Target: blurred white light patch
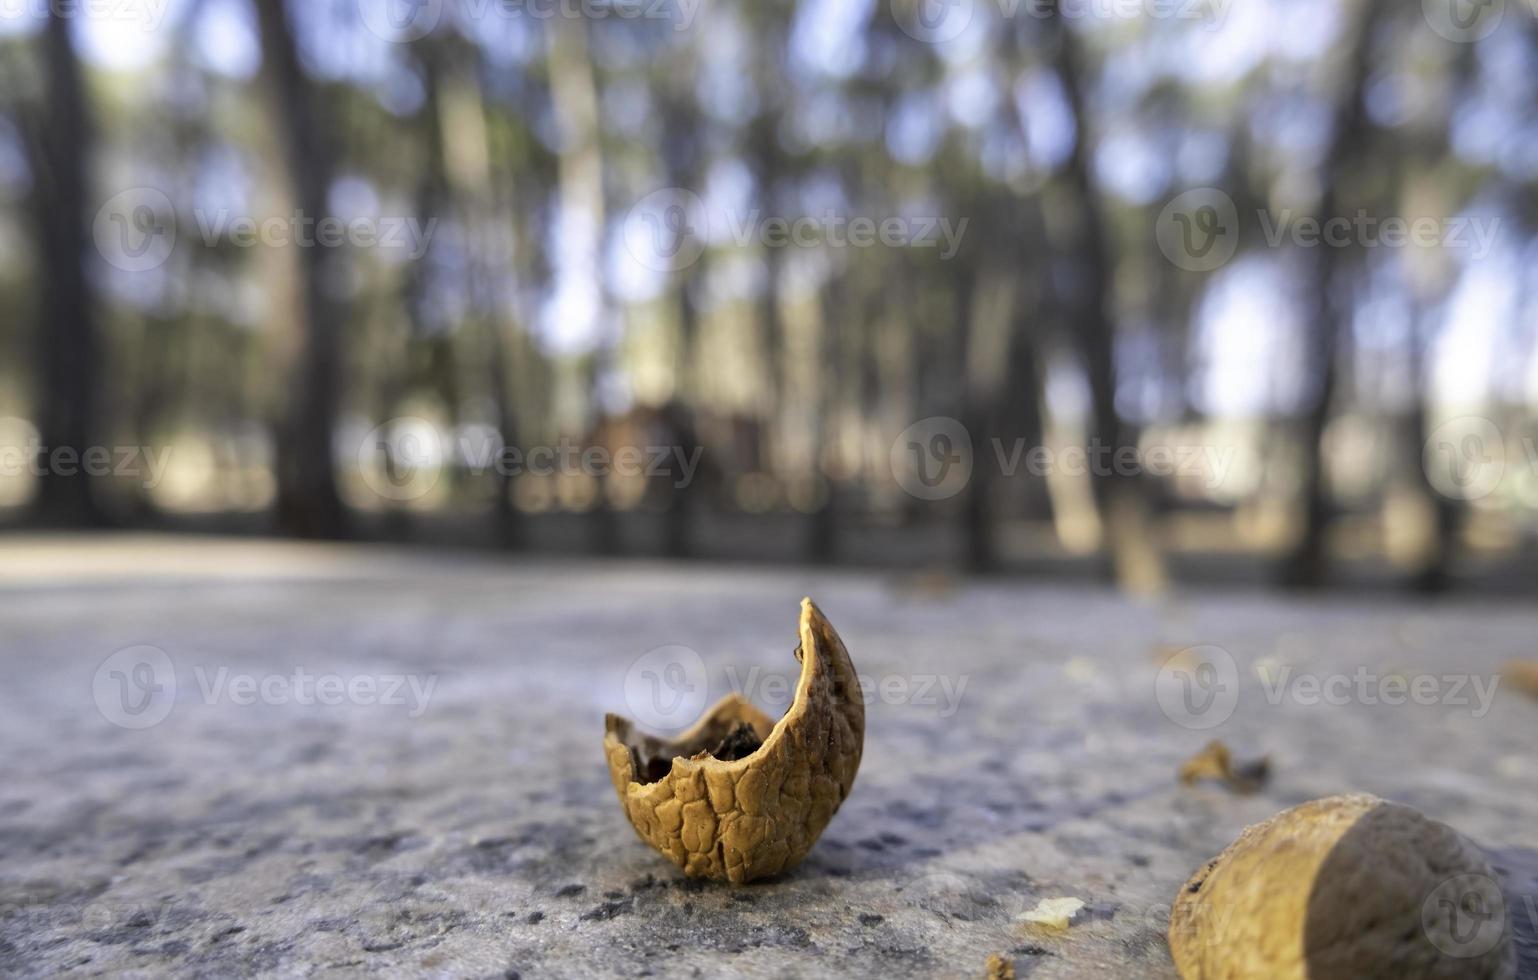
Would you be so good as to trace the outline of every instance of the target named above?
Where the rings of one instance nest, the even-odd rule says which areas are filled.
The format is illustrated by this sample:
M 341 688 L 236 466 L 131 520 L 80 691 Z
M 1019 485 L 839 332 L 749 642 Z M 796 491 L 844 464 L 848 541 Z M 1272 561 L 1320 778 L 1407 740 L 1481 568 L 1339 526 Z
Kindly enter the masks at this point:
M 32 472 L 33 455 L 40 443 L 40 433 L 28 419 L 11 416 L 0 416 L 0 508 L 15 508 L 27 505 L 35 492 L 36 478 Z
M 1169 185 L 1171 173 L 1170 159 L 1167 154 L 1142 133 L 1129 126 L 1123 126 L 1108 134 L 1101 143 L 1094 156 L 1096 173 L 1101 183 L 1115 194 L 1133 204 L 1146 205 L 1162 195 Z
M 932 93 L 921 91 L 903 96 L 892 109 L 888 118 L 886 133 L 886 147 L 896 161 L 909 166 L 921 166 L 928 162 L 937 150 L 944 133 L 936 98 Z
M 1044 170 L 1053 170 L 1067 160 L 1073 149 L 1077 133 L 1076 124 L 1059 78 L 1050 72 L 1038 70 L 1022 74 L 1014 93 L 1017 111 L 1024 117 L 1028 151 L 1033 165 Z
M 602 338 L 602 306 L 598 276 L 602 260 L 597 222 L 594 215 L 585 209 L 562 206 L 555 227 L 556 289 L 544 306 L 540 335 L 545 349 L 557 353 L 583 353 L 596 347 Z
M 994 120 L 997 111 L 998 93 L 990 74 L 974 64 L 956 71 L 947 82 L 946 91 L 949 113 L 952 119 L 969 128 L 978 128 Z
M 1182 36 L 1183 43 L 1169 49 L 1173 73 L 1199 83 L 1216 83 L 1237 81 L 1259 66 L 1270 53 L 1276 28 L 1274 15 L 1275 2 L 1240 1 L 1228 3 L 1223 17 L 1190 20 Z
M 1298 283 L 1289 279 L 1277 261 L 1251 257 L 1236 261 L 1218 273 L 1198 307 L 1195 358 L 1198 364 L 1193 395 L 1198 408 L 1217 419 L 1246 419 L 1269 413 L 1291 411 L 1298 403 L 1302 390 L 1298 342 L 1304 327 L 1293 303 Z
M 1521 270 L 1508 252 L 1498 252 L 1483 262 L 1469 267 L 1455 288 L 1449 302 L 1447 321 L 1433 345 L 1430 361 L 1432 365 L 1431 387 L 1435 404 L 1447 409 L 1474 409 L 1486 403 L 1492 391 L 1497 352 L 1504 344 L 1503 332 L 1517 312 L 1518 292 Z
M 44 22 L 42 18 L 34 13 L 34 8 L 24 5 L 13 13 L 9 7 L 0 7 L 0 12 L 5 13 L 0 18 L 0 38 L 18 37 L 37 33 Z
M 250 79 L 256 75 L 261 63 L 260 44 L 250 5 L 239 0 L 205 0 L 194 30 L 193 58 L 200 66 L 231 78 Z
M 1177 151 L 1176 164 L 1181 182 L 1190 186 L 1200 186 L 1218 181 L 1228 163 L 1228 142 L 1223 134 L 1209 130 L 1193 130 L 1183 134 Z
M 74 39 L 80 56 L 95 65 L 115 71 L 139 71 L 151 66 L 164 56 L 172 32 L 161 29 L 179 17 L 187 0 L 124 0 L 104 7 L 99 13 L 77 17 L 74 21 Z
M 1325 56 L 1336 41 L 1341 29 L 1341 16 L 1342 4 L 1337 0 L 1269 0 L 1262 5 L 1274 19 L 1270 40 L 1271 47 L 1276 56 L 1298 62 L 1313 62 Z
M 849 77 L 860 67 L 865 57 L 864 33 L 872 15 L 871 0 L 812 0 L 799 5 L 790 36 L 791 57 L 800 64 L 836 78 Z

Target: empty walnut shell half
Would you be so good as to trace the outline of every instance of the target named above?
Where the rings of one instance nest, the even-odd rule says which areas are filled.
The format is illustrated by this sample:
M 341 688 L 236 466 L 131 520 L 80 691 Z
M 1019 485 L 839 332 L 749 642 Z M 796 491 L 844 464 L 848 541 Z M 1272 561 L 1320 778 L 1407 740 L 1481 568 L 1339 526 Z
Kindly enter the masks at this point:
M 629 820 L 640 837 L 689 874 L 740 883 L 788 871 L 807 854 L 852 788 L 863 750 L 864 707 L 853 665 L 839 636 L 810 598 L 802 601 L 796 657 L 802 665 L 793 703 L 777 723 L 738 694 L 726 696 L 675 741 L 640 734 L 630 720 L 611 714 L 606 717 L 605 751 L 613 784 Z
M 1332 797 L 1303 804 L 1249 828 L 1219 856 L 1199 870 L 1183 888 L 1172 906 L 1168 940 L 1179 974 L 1186 980 L 1322 980 L 1329 978 L 1393 977 L 1399 980 L 1504 980 L 1515 975 L 1515 957 L 1502 893 L 1488 865 L 1473 844 L 1446 825 L 1430 820 L 1412 808 L 1360 794 Z

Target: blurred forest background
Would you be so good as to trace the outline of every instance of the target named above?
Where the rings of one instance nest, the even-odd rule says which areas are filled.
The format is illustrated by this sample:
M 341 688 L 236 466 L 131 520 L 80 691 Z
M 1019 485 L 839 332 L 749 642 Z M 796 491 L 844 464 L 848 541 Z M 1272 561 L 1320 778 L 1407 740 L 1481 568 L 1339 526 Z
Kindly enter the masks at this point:
M 0 0 L 0 449 L 0 518 L 7 528 L 139 528 L 454 544 L 517 550 L 828 562 L 1107 578 L 1142 592 L 1179 580 L 1531 588 L 1538 524 L 1538 7 L 1519 0 L 124 0 Z M 500 449 L 680 449 L 663 474 L 622 466 L 488 466 Z M 1016 450 L 1040 447 L 1056 461 L 1072 446 L 1175 455 L 1176 469 L 1029 467 Z M 949 489 L 902 471 L 907 450 L 962 469 Z M 107 446 L 113 471 L 92 475 L 55 452 Z M 1396 243 L 1381 221 L 1435 228 L 1427 240 Z M 333 217 L 345 241 L 303 240 L 305 224 Z M 1351 227 L 1321 242 L 1307 224 L 1340 217 Z

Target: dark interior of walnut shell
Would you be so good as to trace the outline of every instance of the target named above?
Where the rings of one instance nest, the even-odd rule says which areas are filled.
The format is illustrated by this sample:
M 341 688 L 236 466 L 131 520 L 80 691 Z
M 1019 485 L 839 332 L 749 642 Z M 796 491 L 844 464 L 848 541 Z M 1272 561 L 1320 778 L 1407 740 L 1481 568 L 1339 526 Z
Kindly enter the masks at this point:
M 763 740 L 750 722 L 718 717 L 696 737 L 684 743 L 665 742 L 637 732 L 620 733 L 630 751 L 635 782 L 646 784 L 657 782 L 668 776 L 675 757 L 696 758 L 707 755 L 726 762 L 736 761 L 749 757 L 762 746 Z

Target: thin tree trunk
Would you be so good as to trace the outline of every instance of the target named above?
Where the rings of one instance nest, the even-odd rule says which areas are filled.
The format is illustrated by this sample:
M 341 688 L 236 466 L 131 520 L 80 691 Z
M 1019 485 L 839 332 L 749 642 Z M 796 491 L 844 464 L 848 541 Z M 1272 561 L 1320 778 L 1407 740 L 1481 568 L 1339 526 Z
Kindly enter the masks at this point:
M 1432 411 L 1430 378 L 1426 366 L 1427 330 L 1418 322 L 1412 329 L 1409 341 L 1409 361 L 1417 397 L 1400 421 L 1401 459 L 1432 518 L 1432 524 L 1425 548 L 1410 575 L 1408 585 L 1412 590 L 1423 593 L 1438 593 L 1448 589 L 1465 511 L 1462 502 L 1453 500 L 1437 490 L 1433 484 L 1424 462 L 1424 451 L 1429 432 L 1428 427 Z
M 98 402 L 101 349 L 90 283 L 85 267 L 89 245 L 88 168 L 94 156 L 95 132 L 70 34 L 69 22 L 56 8 L 48 17 L 43 36 L 48 84 L 49 111 L 39 125 L 33 172 L 39 176 L 33 216 L 41 254 L 40 315 L 36 346 L 41 387 L 38 426 L 44 453 L 67 449 L 79 454 L 97 443 L 101 408 Z M 91 486 L 91 478 L 76 466 L 69 472 L 43 464 L 35 507 L 37 520 L 49 524 L 92 526 L 105 524 L 105 516 Z
M 703 252 L 693 263 L 676 273 L 674 286 L 678 332 L 673 369 L 673 394 L 661 413 L 671 440 L 687 454 L 692 452 L 699 440 L 693 417 L 696 391 L 695 359 L 701 320 L 698 296 L 706 277 L 707 257 Z M 703 122 L 693 110 L 691 89 L 666 96 L 663 112 L 663 145 L 661 150 L 670 187 L 697 188 L 703 176 L 703 138 L 698 134 Z M 672 487 L 664 519 L 663 553 L 673 558 L 685 558 L 693 552 L 692 528 L 698 517 L 699 489 L 692 480 L 681 487 Z
M 837 529 L 838 525 L 837 487 L 827 476 L 823 463 L 836 409 L 833 386 L 838 367 L 837 327 L 847 307 L 848 278 L 852 273 L 846 272 L 834 274 L 823 286 L 816 323 L 812 372 L 813 393 L 812 432 L 809 475 L 814 494 L 819 488 L 823 490 L 807 522 L 804 553 L 811 564 L 827 564 L 835 561 L 838 551 Z
M 1280 573 L 1284 584 L 1295 587 L 1316 588 L 1324 585 L 1328 574 L 1328 534 L 1332 516 L 1325 474 L 1324 439 L 1337 391 L 1345 287 L 1347 280 L 1338 251 L 1321 246 L 1314 248 L 1306 293 L 1314 303 L 1307 322 L 1310 326 L 1306 340 L 1309 374 L 1318 379 L 1305 414 L 1302 432 L 1303 470 L 1300 491 L 1303 511 L 1302 530 Z M 1349 73 L 1337 99 L 1332 121 L 1330 145 L 1321 172 L 1322 194 L 1317 213 L 1322 222 L 1338 216 L 1341 210 L 1340 184 L 1350 163 L 1357 157 L 1368 128 L 1364 94 L 1371 67 L 1370 42 L 1385 9 L 1387 0 L 1364 0 L 1351 43 Z
M 337 491 L 332 444 L 339 403 L 341 376 L 340 337 L 343 310 L 326 294 L 333 277 L 334 248 L 312 247 L 294 250 L 302 283 L 297 342 L 293 365 L 294 395 L 278 425 L 277 514 L 280 531 L 305 538 L 341 538 L 347 534 L 347 516 Z M 263 74 L 276 127 L 285 143 L 288 178 L 297 207 L 304 216 L 318 222 L 325 214 L 334 166 L 317 117 L 319 94 L 303 70 L 283 0 L 255 0 L 263 57 Z
M 1163 559 L 1151 535 L 1140 481 L 1135 473 L 1125 472 L 1115 461 L 1137 444 L 1135 434 L 1116 408 L 1117 372 L 1115 361 L 1115 258 L 1112 253 L 1103 210 L 1091 176 L 1091 131 L 1083 85 L 1084 69 L 1076 38 L 1051 0 L 1051 37 L 1055 44 L 1055 67 L 1076 126 L 1076 136 L 1065 174 L 1080 217 L 1080 236 L 1073 254 L 1081 281 L 1068 303 L 1070 328 L 1074 333 L 1090 390 L 1091 412 L 1088 430 L 1093 465 L 1090 480 L 1101 522 L 1106 575 L 1127 588 L 1148 592 L 1162 587 L 1166 578 Z
M 602 238 L 606 215 L 597 78 L 588 43 L 588 25 L 572 18 L 556 17 L 546 23 L 548 74 L 555 113 L 562 132 L 562 146 L 558 163 L 560 208 L 563 221 L 569 222 L 577 215 L 592 223 L 591 251 L 585 258 L 585 274 L 594 277 L 590 286 L 596 293 L 600 327 L 605 335 L 598 337 L 586 363 L 585 388 L 595 415 L 588 431 L 600 431 L 602 407 L 597 394 L 611 359 L 611 338 L 607 337 L 608 298 L 601 281 L 603 273 Z M 591 515 L 591 533 L 594 546 L 600 552 L 620 551 L 619 527 L 606 493 L 606 479 L 597 475 L 598 489 Z

